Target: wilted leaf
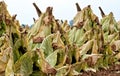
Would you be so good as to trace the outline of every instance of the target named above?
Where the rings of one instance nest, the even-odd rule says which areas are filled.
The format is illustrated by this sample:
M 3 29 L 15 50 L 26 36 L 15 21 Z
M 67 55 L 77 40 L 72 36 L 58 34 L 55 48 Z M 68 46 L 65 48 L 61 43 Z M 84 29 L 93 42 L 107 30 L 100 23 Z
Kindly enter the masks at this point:
M 46 74 L 41 71 L 33 71 L 33 73 L 29 76 L 46 76 Z
M 55 75 L 57 71 L 56 70 L 56 69 L 49 64 L 45 59 L 42 52 L 39 50 L 37 50 L 37 55 L 38 53 L 39 58 L 37 62 L 41 71 L 44 73 L 49 74 Z
M 78 62 L 72 65 L 72 67 L 76 70 L 74 71 L 81 72 L 83 70 L 87 69 L 88 67 L 87 63 L 83 61 L 82 62 Z
M 111 47 L 113 51 L 117 51 L 120 50 L 120 40 L 117 40 L 111 43 Z
M 47 36 L 43 41 L 40 47 L 40 49 L 44 52 L 45 56 L 46 57 L 52 53 L 53 52 L 52 43 L 52 39 L 54 35 L 52 34 L 48 36 Z
M 120 59 L 120 53 L 118 53 L 115 57 L 118 59 Z
M 57 69 L 57 73 L 56 76 L 65 76 L 65 75 L 69 68 L 69 66 L 63 66 Z
M 0 36 L 1 36 L 5 33 L 6 29 L 6 25 L 4 21 L 0 21 Z
M 85 54 L 91 49 L 93 44 L 93 40 L 91 40 L 89 41 L 80 47 L 80 55 L 84 55 Z
M 26 52 L 23 56 L 19 57 L 21 58 L 17 60 L 13 67 L 14 68 L 14 72 L 16 74 L 14 75 L 21 74 L 24 76 L 30 76 L 28 75 L 32 74 L 33 68 L 32 53 L 33 52 Z
M 98 54 L 98 47 L 97 40 L 94 40 L 93 43 L 92 54 Z
M 8 51 L 10 51 L 9 55 L 10 57 L 6 66 L 5 72 L 5 76 L 10 76 L 14 75 L 13 66 L 14 62 L 12 49 L 10 50 Z
M 57 61 L 57 52 L 59 51 L 55 50 L 54 52 L 49 55 L 48 56 L 46 59 L 47 62 L 53 67 L 56 65 Z
M 62 48 L 64 48 L 65 47 L 60 35 L 61 35 L 59 31 L 58 30 L 56 34 L 55 34 L 52 42 L 53 48 L 53 50 L 55 46 L 55 49 Z

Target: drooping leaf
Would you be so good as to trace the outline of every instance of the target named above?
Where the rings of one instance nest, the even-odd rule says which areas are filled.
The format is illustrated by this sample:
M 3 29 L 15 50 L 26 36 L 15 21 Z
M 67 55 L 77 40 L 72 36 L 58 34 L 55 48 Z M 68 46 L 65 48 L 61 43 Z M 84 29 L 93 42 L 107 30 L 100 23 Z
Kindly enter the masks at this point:
M 69 66 L 63 66 L 57 69 L 57 73 L 56 76 L 65 76 L 69 68 Z
M 55 50 L 54 52 L 47 56 L 46 61 L 53 67 L 56 65 L 57 61 L 57 52 L 59 51 Z
M 90 50 L 91 49 L 93 44 L 93 40 L 88 41 L 87 43 L 80 47 L 80 55 L 83 55 L 87 53 L 89 49 Z
M 33 52 L 26 52 L 23 56 L 19 57 L 21 58 L 17 60 L 13 67 L 13 68 L 15 75 L 19 74 L 25 76 L 30 76 L 28 75 L 32 74 L 33 68 L 32 53 Z
M 8 51 L 10 51 L 9 57 L 10 55 L 10 57 L 6 66 L 5 72 L 5 76 L 9 76 L 14 75 L 13 66 L 14 62 L 12 49 Z
M 48 36 L 43 40 L 43 41 L 40 47 L 41 51 L 42 49 L 45 55 L 45 57 L 46 57 L 52 53 L 53 52 L 52 43 L 52 37 L 55 35 L 52 34 Z
M 39 67 L 42 72 L 46 74 L 50 74 L 55 75 L 57 71 L 56 70 L 56 69 L 49 64 L 45 59 L 43 53 L 39 50 L 37 50 L 38 57 L 39 57 L 37 62 Z
M 0 21 L 0 36 L 4 34 L 6 30 L 6 25 L 4 21 Z
M 33 71 L 33 73 L 29 76 L 46 76 L 46 74 L 41 71 Z

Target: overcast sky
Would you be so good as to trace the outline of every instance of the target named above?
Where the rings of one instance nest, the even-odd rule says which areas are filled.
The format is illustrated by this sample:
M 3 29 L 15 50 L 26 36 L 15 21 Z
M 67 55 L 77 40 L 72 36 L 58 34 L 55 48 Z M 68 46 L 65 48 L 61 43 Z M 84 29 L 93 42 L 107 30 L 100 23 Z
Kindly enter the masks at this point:
M 117 21 L 120 20 L 120 0 L 4 0 L 6 3 L 9 11 L 11 15 L 16 14 L 17 14 L 17 18 L 20 22 L 22 24 L 33 24 L 33 19 L 31 18 L 35 17 L 37 20 L 37 17 L 38 19 L 37 14 L 32 4 L 34 2 L 38 5 L 42 12 L 43 10 L 43 13 L 46 9 L 46 7 L 51 6 L 53 7 L 53 13 L 55 17 L 56 18 L 66 20 L 66 19 L 69 20 L 73 19 L 73 18 L 77 12 L 76 10 L 75 3 L 78 2 L 81 8 L 83 8 L 88 5 L 91 5 L 92 8 L 94 13 L 101 18 L 100 13 L 98 7 L 101 6 L 105 13 L 106 14 L 110 14 L 108 13 L 112 11 L 114 14 L 114 16 Z M 3 0 L 0 0 L 1 1 Z

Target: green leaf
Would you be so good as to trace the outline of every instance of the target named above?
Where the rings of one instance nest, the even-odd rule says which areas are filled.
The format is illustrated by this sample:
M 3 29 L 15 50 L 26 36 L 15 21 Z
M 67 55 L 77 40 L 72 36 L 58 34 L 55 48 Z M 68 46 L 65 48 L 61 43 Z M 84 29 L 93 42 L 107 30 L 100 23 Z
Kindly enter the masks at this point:
M 28 34 L 28 40 L 32 38 L 32 36 L 36 36 L 40 31 L 40 29 L 43 24 L 43 19 L 45 15 L 46 14 L 42 14 L 38 20 L 32 27 L 29 31 Z
M 96 67 L 94 68 L 98 70 L 100 68 L 104 68 L 104 63 L 103 65 L 104 60 L 103 62 L 103 57 L 102 57 L 98 59 L 94 67 Z
M 75 36 L 77 29 L 76 27 L 72 27 L 74 28 L 70 31 L 69 32 L 69 40 L 70 44 L 73 44 L 75 41 Z
M 104 32 L 108 32 L 109 31 L 111 33 L 117 32 L 118 31 L 117 27 L 117 23 L 114 18 L 112 11 L 109 15 L 107 15 L 102 19 L 101 20 L 102 28 Z
M 63 66 L 57 69 L 57 73 L 56 76 L 65 76 L 65 75 L 69 68 L 69 66 Z
M 85 32 L 83 36 L 79 36 L 81 37 L 77 40 L 77 44 L 80 48 L 83 44 L 84 46 L 84 44 L 88 39 L 87 35 L 88 36 L 89 36 L 91 31 L 92 30 Z
M 92 28 L 92 21 L 89 19 L 88 18 L 85 22 L 85 23 L 83 27 L 84 30 L 87 31 L 91 30 Z
M 0 21 L 0 37 L 6 30 L 6 25 L 4 21 Z
M 88 51 L 92 48 L 93 44 L 93 40 L 91 40 L 89 41 L 82 46 L 80 48 L 80 55 L 83 55 L 87 53 L 87 51 Z
M 14 45 L 13 48 L 13 53 L 14 63 L 20 58 L 20 54 L 18 49 L 21 45 L 21 39 L 18 39 Z
M 51 26 L 49 25 L 47 26 L 43 25 L 45 26 L 43 31 L 45 36 L 47 36 L 51 34 Z
M 17 59 L 17 61 L 14 65 L 13 67 L 15 75 L 20 74 L 22 74 L 24 76 L 28 76 L 32 73 L 33 69 L 33 65 L 32 56 L 32 52 L 26 52 L 23 56 L 22 55 L 18 61 Z
M 12 50 L 8 50 L 10 51 L 10 57 L 6 66 L 5 72 L 5 76 L 12 76 L 13 75 L 14 76 L 13 67 L 14 62 L 13 57 Z
M 77 63 L 73 64 L 73 68 L 76 70 L 74 71 L 81 72 L 81 70 L 86 70 L 84 69 L 88 68 L 87 62 L 75 62 Z
M 52 37 L 55 35 L 50 34 L 52 35 L 47 36 L 43 41 L 40 47 L 40 49 L 44 52 L 45 56 L 46 57 L 52 53 L 53 52 L 52 43 Z
M 33 71 L 33 73 L 29 76 L 46 76 L 46 74 L 41 71 Z
M 80 38 L 82 38 L 84 34 L 84 30 L 82 29 L 77 29 L 76 33 L 75 34 L 75 40 L 74 41 L 79 44 L 78 41 L 82 39 Z
M 55 50 L 55 52 L 51 53 L 46 59 L 47 62 L 53 67 L 56 65 L 57 61 L 57 52 L 59 51 Z
M 58 53 L 57 54 L 57 59 L 56 66 L 54 67 L 58 68 L 62 67 L 65 63 L 66 59 L 66 55 L 67 56 L 64 49 L 59 49 Z
M 39 68 L 42 72 L 47 74 L 51 74 L 55 75 L 56 73 L 56 69 L 49 64 L 45 59 L 44 56 L 43 51 L 37 50 L 38 58 L 37 63 Z

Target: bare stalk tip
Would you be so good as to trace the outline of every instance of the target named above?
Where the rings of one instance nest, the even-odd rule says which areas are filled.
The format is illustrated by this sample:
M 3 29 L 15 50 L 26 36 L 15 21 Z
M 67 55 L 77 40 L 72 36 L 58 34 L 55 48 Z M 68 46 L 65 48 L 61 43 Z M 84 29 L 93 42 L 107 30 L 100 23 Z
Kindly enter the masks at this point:
M 81 9 L 78 3 L 76 3 L 77 12 L 81 11 Z

